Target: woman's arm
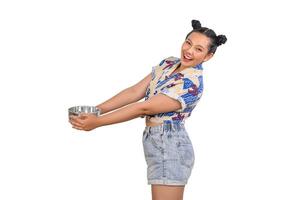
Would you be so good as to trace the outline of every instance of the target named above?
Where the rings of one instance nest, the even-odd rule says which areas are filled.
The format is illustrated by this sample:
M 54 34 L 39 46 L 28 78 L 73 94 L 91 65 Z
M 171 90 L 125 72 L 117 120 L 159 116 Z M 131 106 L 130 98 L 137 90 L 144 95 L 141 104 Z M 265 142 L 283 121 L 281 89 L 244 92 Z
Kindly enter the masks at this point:
M 180 79 L 174 82 L 167 87 L 159 91 L 159 93 L 149 98 L 145 101 L 141 102 L 136 102 L 127 106 L 112 112 L 98 117 L 91 115 L 83 116 L 82 119 L 77 117 L 71 120 L 72 125 L 76 128 L 82 130 L 91 130 L 95 128 L 103 126 L 122 122 L 130 120 L 139 117 L 143 115 L 152 115 L 160 113 L 165 113 L 173 111 L 177 111 L 178 112 L 187 108 L 187 102 L 186 98 L 191 102 L 199 100 L 199 96 L 203 93 L 199 92 L 196 93 L 196 89 L 202 86 L 197 76 L 193 76 L 189 79 L 194 83 L 189 85 L 191 86 L 184 89 L 185 83 L 184 79 Z M 186 94 L 189 94 L 188 98 Z
M 181 106 L 180 102 L 167 96 L 163 94 L 160 94 L 153 96 L 147 100 L 142 102 L 137 102 L 129 105 L 125 107 L 112 112 L 105 115 L 102 115 L 97 118 L 97 127 L 113 124 L 122 122 L 130 120 L 139 117 L 143 115 L 153 115 L 153 114 L 169 112 L 177 110 L 181 108 Z
M 177 110 L 181 108 L 181 104 L 179 101 L 169 97 L 169 96 L 162 94 L 158 94 L 154 96 L 143 102 L 137 102 L 107 114 L 97 117 L 94 115 L 83 114 L 82 116 L 78 117 L 71 117 L 70 123 L 73 125 L 73 128 L 88 131 L 98 127 L 122 122 L 130 120 L 139 117 L 143 115 L 151 115 L 159 113 L 169 112 Z
M 146 92 L 146 90 L 151 80 L 151 73 L 144 78 L 136 84 L 130 87 L 123 90 L 111 98 L 104 102 L 96 106 L 97 107 L 101 110 L 101 114 L 103 114 L 119 108 L 124 106 L 138 101 L 144 97 Z

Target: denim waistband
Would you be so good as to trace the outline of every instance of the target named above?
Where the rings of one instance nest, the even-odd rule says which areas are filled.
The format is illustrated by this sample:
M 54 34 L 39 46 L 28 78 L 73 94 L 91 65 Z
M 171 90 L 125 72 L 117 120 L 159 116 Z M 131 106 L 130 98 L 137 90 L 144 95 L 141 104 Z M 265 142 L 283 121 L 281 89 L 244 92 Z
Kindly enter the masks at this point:
M 145 131 L 151 133 L 156 132 L 173 131 L 185 130 L 185 123 L 183 122 L 168 122 L 164 121 L 164 123 L 157 126 L 145 126 Z

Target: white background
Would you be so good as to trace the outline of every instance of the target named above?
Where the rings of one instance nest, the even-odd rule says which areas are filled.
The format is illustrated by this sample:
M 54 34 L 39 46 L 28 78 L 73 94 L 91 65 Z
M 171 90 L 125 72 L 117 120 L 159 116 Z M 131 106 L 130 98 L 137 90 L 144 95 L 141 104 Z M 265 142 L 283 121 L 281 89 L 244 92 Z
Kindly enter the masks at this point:
M 74 200 L 119 199 L 151 200 L 151 192 L 146 177 L 146 165 L 143 154 L 142 137 L 145 119 L 140 118 L 96 129 L 90 132 L 84 132 L 73 129 L 67 120 L 67 108 L 76 105 L 95 105 L 101 103 L 126 88 L 141 80 L 166 56 L 180 56 L 180 48 L 186 34 L 192 29 L 191 20 L 196 19 L 219 34 L 225 34 L 228 39 L 227 43 L 219 47 L 213 59 L 204 64 L 204 92 L 201 100 L 185 124 L 194 146 L 196 158 L 194 168 L 184 194 L 184 200 L 219 200 L 223 199 L 242 200 L 297 200 L 301 200 L 300 93 L 300 30 L 297 1 L 181 1 L 116 1 L 69 1 L 65 0 L 39 1 L 5 1 L 0 2 L 0 85 L 1 89 L 0 182 L 0 199 L 7 200 L 27 199 L 38 200 L 70 199 Z

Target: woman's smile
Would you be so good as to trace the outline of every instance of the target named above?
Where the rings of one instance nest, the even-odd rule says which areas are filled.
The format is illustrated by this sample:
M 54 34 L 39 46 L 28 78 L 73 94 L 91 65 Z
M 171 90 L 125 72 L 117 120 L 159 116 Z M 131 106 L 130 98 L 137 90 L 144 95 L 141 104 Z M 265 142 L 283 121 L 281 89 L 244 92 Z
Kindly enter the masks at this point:
M 194 59 L 190 56 L 184 53 L 183 52 L 182 60 L 185 62 L 189 62 L 193 60 Z

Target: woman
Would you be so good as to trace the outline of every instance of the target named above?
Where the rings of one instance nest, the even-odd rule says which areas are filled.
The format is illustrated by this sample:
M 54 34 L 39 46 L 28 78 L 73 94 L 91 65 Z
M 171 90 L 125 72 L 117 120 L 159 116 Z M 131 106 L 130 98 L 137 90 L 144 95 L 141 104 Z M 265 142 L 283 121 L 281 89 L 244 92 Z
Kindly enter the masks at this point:
M 202 26 L 198 20 L 192 20 L 192 24 L 193 30 L 187 34 L 181 49 L 181 58 L 173 57 L 168 57 L 163 60 L 156 66 L 152 68 L 152 72 L 136 84 L 122 91 L 103 103 L 96 106 L 101 110 L 102 114 L 117 109 L 116 111 L 97 117 L 93 115 L 84 114 L 79 117 L 72 117 L 70 121 L 74 128 L 81 130 L 88 131 L 98 127 L 130 120 L 139 117 L 146 117 L 146 126 L 143 132 L 143 145 L 145 158 L 147 165 L 147 174 L 148 184 L 151 184 L 153 200 L 177 200 L 183 199 L 184 188 L 190 176 L 194 163 L 194 150 L 188 134 L 184 125 L 185 121 L 191 114 L 201 97 L 203 89 L 203 70 L 202 63 L 207 61 L 212 58 L 218 46 L 225 43 L 228 39 L 223 35 L 216 35 L 214 31 L 208 28 Z M 138 103 L 143 97 L 146 100 Z M 126 107 L 119 109 L 126 105 Z

